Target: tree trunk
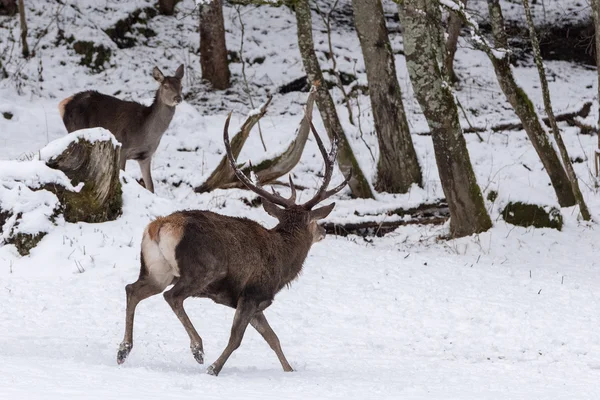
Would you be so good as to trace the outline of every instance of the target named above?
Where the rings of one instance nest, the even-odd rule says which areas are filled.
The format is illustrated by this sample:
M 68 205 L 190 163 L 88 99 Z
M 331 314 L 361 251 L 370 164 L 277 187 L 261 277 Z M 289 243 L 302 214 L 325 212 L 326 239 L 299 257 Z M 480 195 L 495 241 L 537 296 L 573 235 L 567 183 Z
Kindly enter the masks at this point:
M 29 48 L 27 42 L 27 34 L 28 30 L 27 25 L 24 5 L 23 0 L 18 0 L 21 32 L 22 54 L 24 58 L 29 58 Z
M 554 148 L 549 140 L 548 136 L 541 124 L 532 102 L 522 88 L 518 86 L 513 76 L 508 55 L 498 57 L 488 51 L 489 58 L 492 62 L 495 71 L 501 88 L 507 99 L 522 122 L 524 128 L 549 176 L 557 196 L 559 204 L 563 207 L 568 207 L 576 204 L 570 182 Z M 502 12 L 498 0 L 488 0 L 489 11 L 493 34 L 496 48 L 508 49 L 508 45 Z
M 17 0 L 0 0 L 0 15 L 13 16 L 16 14 L 17 10 Z
M 582 218 L 588 222 L 591 218 L 589 211 L 579 187 L 578 181 L 569 156 L 568 151 L 562 139 L 555 117 L 552 107 L 549 89 L 538 40 L 528 0 L 523 0 L 527 22 L 529 26 L 530 35 L 535 61 L 539 74 L 545 108 L 555 140 L 559 149 L 566 172 L 570 181 L 573 193 L 579 206 Z
M 159 0 L 159 10 L 161 14 L 168 15 L 173 15 L 174 13 L 175 6 L 178 2 L 180 0 Z
M 445 66 L 449 79 L 453 84 L 459 81 L 458 77 L 454 70 L 454 62 L 458 40 L 460 36 L 462 25 L 462 18 L 457 13 L 450 11 L 448 18 L 448 29 L 447 27 L 448 36 L 446 42 Z M 466 7 L 467 0 L 461 0 Z
M 408 191 L 413 183 L 422 185 L 421 171 L 413 144 L 402 100 L 402 94 L 397 78 L 394 57 L 388 35 L 381 0 L 353 0 L 354 21 L 362 49 L 368 80 L 369 92 L 380 151 L 375 187 L 378 191 L 394 193 L 404 193 Z
M 600 0 L 592 0 L 592 8 L 594 21 L 595 31 L 595 53 L 597 69 L 598 79 L 597 83 L 598 89 L 598 128 L 600 133 Z M 596 158 L 596 164 L 598 159 L 600 151 L 600 134 L 598 134 L 598 150 L 595 156 Z M 598 169 L 595 174 L 598 175 Z
M 442 186 L 450 211 L 450 232 L 453 237 L 460 237 L 484 231 L 492 226 L 480 189 L 477 184 L 460 124 L 457 109 L 452 92 L 444 78 L 444 71 L 440 70 L 444 58 L 443 45 L 443 32 L 441 24 L 441 12 L 437 1 L 423 0 L 405 0 L 400 2 L 399 12 L 404 36 L 404 49 L 410 77 L 418 100 L 431 130 L 437 164 Z
M 328 92 L 314 48 L 312 29 L 312 17 L 308 0 L 298 0 L 294 3 L 297 23 L 298 44 L 305 69 L 310 83 L 322 82 L 317 91 L 316 101 L 328 135 L 331 140 L 337 139 L 339 146 L 337 161 L 341 171 L 346 177 L 352 171 L 353 176 L 349 183 L 353 196 L 360 198 L 374 198 L 368 182 L 361 169 L 355 157 L 339 120 L 333 100 Z
M 230 73 L 228 65 L 225 35 L 224 20 L 222 6 L 222 0 L 214 0 L 209 3 L 200 5 L 200 57 L 202 74 L 202 78 L 210 82 L 214 89 L 221 90 L 228 88 L 230 85 Z

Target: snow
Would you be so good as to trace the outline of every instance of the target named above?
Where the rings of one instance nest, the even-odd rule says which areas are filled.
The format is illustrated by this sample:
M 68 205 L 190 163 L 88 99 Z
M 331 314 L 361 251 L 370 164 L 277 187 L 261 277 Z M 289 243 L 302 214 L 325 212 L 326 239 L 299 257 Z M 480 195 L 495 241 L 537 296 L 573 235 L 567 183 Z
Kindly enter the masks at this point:
M 246 205 L 256 194 L 236 189 L 197 194 L 193 189 L 204 181 L 224 155 L 223 130 L 227 112 L 234 110 L 232 125 L 242 123 L 252 109 L 242 81 L 240 63 L 230 63 L 235 86 L 227 92 L 211 92 L 199 80 L 196 2 L 187 0 L 177 3 L 178 18 L 157 16 L 150 21 L 158 36 L 148 39 L 148 45 L 119 50 L 102 31 L 136 8 L 153 6 L 153 1 L 104 2 L 105 12 L 98 13 L 96 1 L 78 0 L 63 8 L 59 24 L 115 51 L 106 70 L 95 75 L 79 65 L 80 57 L 63 44 L 55 48 L 56 24 L 50 26 L 31 61 L 4 63 L 7 72 L 27 75 L 20 85 L 10 78 L 0 81 L 0 209 L 6 204 L 28 216 L 17 228 L 49 232 L 29 256 L 20 257 L 12 245 L 0 245 L 0 398 L 55 399 L 73 398 L 182 399 L 193 398 L 386 399 L 595 399 L 600 397 L 600 303 L 597 223 L 579 222 L 577 207 L 562 208 L 564 231 L 515 227 L 504 222 L 499 212 L 508 201 L 527 201 L 559 207 L 547 176 L 524 131 L 491 132 L 465 136 L 475 173 L 485 199 L 492 190 L 499 192 L 496 201 L 485 201 L 495 225 L 490 231 L 462 239 L 447 240 L 448 226 L 404 226 L 382 238 L 329 237 L 313 246 L 299 279 L 281 292 L 265 313 L 295 371 L 284 374 L 273 352 L 251 327 L 217 379 L 204 373 L 227 344 L 234 311 L 204 299 L 191 299 L 184 305 L 204 341 L 206 365 L 197 365 L 190 352 L 188 335 L 160 294 L 144 301 L 136 309 L 134 349 L 124 365 L 116 366 L 116 352 L 124 331 L 125 285 L 138 279 L 141 233 L 152 219 L 180 209 L 195 208 L 254 219 L 270 228 L 277 222 L 261 209 Z M 170 75 L 182 61 L 187 65 L 184 83 L 185 102 L 180 105 L 153 161 L 156 196 L 138 185 L 139 167 L 131 160 L 121 178 L 123 185 L 123 217 L 103 224 L 48 222 L 57 200 L 49 192 L 25 188 L 35 182 L 65 182 L 65 176 L 44 166 L 43 162 L 82 135 L 92 138 L 108 137 L 100 130 L 67 135 L 57 110 L 59 100 L 90 87 L 123 99 L 150 102 L 157 87 L 150 74 L 154 64 Z M 296 43 L 295 18 L 288 8 L 242 7 L 246 36 L 244 55 L 250 60 L 246 72 L 256 104 L 265 101 L 267 90 L 275 94 L 261 125 L 268 149 L 265 153 L 255 130 L 238 158 L 256 163 L 287 148 L 302 117 L 307 93 L 278 94 L 276 89 L 304 74 Z M 346 189 L 330 199 L 337 203 L 327 222 L 389 221 L 399 216 L 385 214 L 398 208 L 409 208 L 443 199 L 430 136 L 417 135 L 429 130 L 413 94 L 403 57 L 401 37 L 390 19 L 392 45 L 408 118 L 424 179 L 423 187 L 413 186 L 406 195 L 379 193 L 376 200 L 350 199 Z M 456 63 L 462 86 L 455 92 L 474 126 L 490 127 L 516 118 L 500 91 L 488 57 L 461 38 Z M 546 61 L 556 113 L 578 110 L 585 101 L 594 101 L 591 114 L 583 122 L 594 126 L 597 119 L 597 71 L 567 62 Z M 359 115 L 363 134 L 351 123 L 339 90 L 332 91 L 341 121 L 367 177 L 374 179 L 378 152 L 368 95 L 352 101 L 356 124 Z M 597 137 L 578 134 L 579 129 L 560 124 L 584 196 L 596 222 L 600 220 L 597 178 L 593 174 Z M 332 39 L 341 71 L 358 74 L 354 85 L 367 83 L 357 35 L 348 26 L 334 21 Z M 292 173 L 295 184 L 309 188 L 297 191 L 299 204 L 312 197 L 321 182 L 324 161 L 311 135 L 301 160 Z M 513 68 L 519 85 L 527 92 L 542 115 L 543 109 L 535 65 L 523 63 Z M 30 35 L 38 35 L 58 10 L 41 0 L 30 0 Z M 236 11 L 228 6 L 224 8 L 229 48 L 237 52 L 241 29 Z M 322 21 L 314 15 L 317 54 L 324 69 L 331 67 Z M 7 44 L 10 28 L 18 33 L 18 20 L 0 19 L 0 55 Z M 569 0 L 544 1 L 548 18 L 573 5 Z M 502 1 L 507 19 L 519 17 L 520 5 Z M 474 18 L 487 15 L 485 2 L 472 2 Z M 318 132 L 325 130 L 317 110 L 312 115 Z M 336 168 L 331 187 L 344 179 Z M 541 17 L 541 5 L 534 5 L 534 14 Z M 11 120 L 2 117 L 3 111 L 14 114 Z M 386 10 L 393 12 L 397 6 L 386 4 Z
M 40 150 L 39 156 L 41 160 L 48 161 L 64 152 L 71 143 L 79 142 L 80 140 L 84 140 L 92 144 L 98 142 L 108 141 L 112 143 L 115 148 L 121 146 L 121 145 L 110 131 L 103 128 L 92 128 L 88 129 L 82 129 L 71 133 L 53 141 Z

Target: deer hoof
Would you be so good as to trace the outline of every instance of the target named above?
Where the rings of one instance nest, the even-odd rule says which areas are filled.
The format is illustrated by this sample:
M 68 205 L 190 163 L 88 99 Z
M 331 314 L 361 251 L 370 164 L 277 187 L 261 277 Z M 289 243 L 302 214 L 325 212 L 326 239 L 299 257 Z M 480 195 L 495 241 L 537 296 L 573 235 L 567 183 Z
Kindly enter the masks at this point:
M 195 346 L 191 346 L 191 350 L 194 357 L 196 361 L 200 364 L 204 364 L 204 353 L 201 345 L 193 345 Z
M 117 363 L 120 365 L 124 363 L 132 348 L 132 344 L 127 342 L 122 342 L 124 343 L 121 343 L 118 349 L 117 358 Z
M 213 376 L 218 376 L 219 372 L 214 365 L 209 366 L 207 369 L 206 373 Z

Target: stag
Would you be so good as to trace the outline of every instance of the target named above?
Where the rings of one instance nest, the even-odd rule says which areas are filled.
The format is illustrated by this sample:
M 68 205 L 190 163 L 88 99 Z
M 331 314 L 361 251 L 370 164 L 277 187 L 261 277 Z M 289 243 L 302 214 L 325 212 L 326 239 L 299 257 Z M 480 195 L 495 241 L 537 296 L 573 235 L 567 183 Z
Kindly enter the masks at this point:
M 110 131 L 122 144 L 120 156 L 120 169 L 125 170 L 126 160 L 131 159 L 138 161 L 143 179 L 144 185 L 149 191 L 154 192 L 154 187 L 151 174 L 151 164 L 152 158 L 157 149 L 163 134 L 167 129 L 175 113 L 175 107 L 182 102 L 182 89 L 181 80 L 184 74 L 184 67 L 182 63 L 176 71 L 175 75 L 165 77 L 158 67 L 153 68 L 153 78 L 161 84 L 156 92 L 154 102 L 148 107 L 136 102 L 126 101 L 94 91 L 86 91 L 78 93 L 63 100 L 59 104 L 59 112 L 69 133 L 81 129 L 97 127 L 102 127 Z
M 132 349 L 134 312 L 137 305 L 141 300 L 162 292 L 168 285 L 175 285 L 163 295 L 189 335 L 191 352 L 198 363 L 204 364 L 203 342 L 182 306 L 187 297 L 211 298 L 214 302 L 236 309 L 228 344 L 218 359 L 207 369 L 207 373 L 217 376 L 232 353 L 239 347 L 248 324 L 252 325 L 262 336 L 277 356 L 284 371 L 293 371 L 281 348 L 279 339 L 267 321 L 264 311 L 273 301 L 276 294 L 299 275 L 311 246 L 325 237 L 325 230 L 316 223 L 330 214 L 336 203 L 318 208 L 314 207 L 346 186 L 350 176 L 333 189 L 327 190 L 332 176 L 337 150 L 335 140 L 329 153 L 311 122 L 311 130 L 325 162 L 325 172 L 322 184 L 314 196 L 303 204 L 296 204 L 296 190 L 290 175 L 290 198 L 285 198 L 275 191 L 271 193 L 254 183 L 240 170 L 232 153 L 228 133 L 230 113 L 224 127 L 224 141 L 227 157 L 236 176 L 247 188 L 260 196 L 265 211 L 279 221 L 275 228 L 268 229 L 250 219 L 226 216 L 208 211 L 194 210 L 176 212 L 166 217 L 157 218 L 145 228 L 141 246 L 141 266 L 139 280 L 126 286 L 127 305 L 125 334 L 117 355 L 117 363 L 122 364 Z

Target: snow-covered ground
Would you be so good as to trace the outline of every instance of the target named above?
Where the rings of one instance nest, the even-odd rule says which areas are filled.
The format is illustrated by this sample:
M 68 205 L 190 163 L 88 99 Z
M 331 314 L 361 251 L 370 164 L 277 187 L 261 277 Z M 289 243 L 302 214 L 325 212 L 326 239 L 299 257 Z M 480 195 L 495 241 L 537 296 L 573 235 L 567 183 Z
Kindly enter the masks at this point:
M 234 87 L 226 93 L 210 92 L 199 82 L 196 21 L 191 0 L 178 4 L 179 18 L 155 16 L 149 24 L 158 33 L 143 46 L 119 50 L 102 31 L 133 9 L 152 5 L 151 1 L 138 0 L 122 5 L 107 1 L 101 14 L 91 0 L 68 1 L 64 9 L 41 0 L 27 1 L 32 38 L 59 12 L 59 26 L 114 49 L 107 70 L 92 75 L 67 45 L 52 46 L 58 30 L 55 21 L 40 40 L 34 59 L 23 65 L 18 58 L 18 45 L 7 69 L 28 76 L 19 86 L 11 79 L 0 80 L 0 160 L 33 158 L 47 143 L 67 134 L 57 112 L 57 101 L 77 91 L 92 88 L 124 98 L 149 101 L 156 86 L 149 73 L 155 64 L 170 75 L 181 62 L 187 65 L 184 92 L 193 93 L 179 108 L 153 162 L 157 194 L 152 195 L 127 177 L 140 177 L 138 166 L 131 161 L 124 176 L 124 214 L 116 221 L 100 224 L 69 224 L 59 219 L 29 257 L 20 257 L 12 245 L 0 246 L 0 398 L 78 398 L 177 399 L 182 398 L 453 399 L 600 399 L 600 273 L 598 225 L 578 222 L 576 208 L 561 209 L 566 224 L 563 230 L 521 228 L 506 224 L 498 214 L 502 204 L 515 199 L 556 206 L 556 199 L 539 161 L 524 132 L 483 133 L 483 143 L 471 134 L 466 136 L 477 179 L 485 195 L 496 189 L 499 199 L 487 204 L 496 226 L 487 233 L 456 240 L 440 240 L 448 226 L 406 226 L 382 238 L 328 237 L 313 247 L 298 281 L 280 293 L 266 313 L 296 373 L 283 373 L 274 353 L 251 327 L 218 378 L 206 375 L 190 354 L 187 334 L 160 295 L 141 302 L 136 315 L 134 349 L 124 366 L 116 366 L 116 351 L 124 330 L 125 285 L 138 279 L 140 234 L 151 219 L 184 208 L 199 208 L 252 218 L 272 227 L 274 221 L 259 208 L 250 208 L 240 200 L 255 196 L 239 189 L 196 195 L 191 188 L 203 182 L 223 155 L 222 130 L 227 110 L 234 109 L 233 129 L 252 107 L 242 88 L 240 63 L 233 63 Z M 294 16 L 287 8 L 247 7 L 240 9 L 245 26 L 245 58 L 266 57 L 264 62 L 246 65 L 256 106 L 272 91 L 304 74 L 295 39 Z M 503 98 L 487 58 L 461 40 L 456 70 L 463 79 L 458 97 L 474 126 L 485 126 L 516 119 Z M 443 197 L 429 136 L 413 136 L 426 184 L 405 195 L 378 194 L 378 200 L 352 200 L 343 191 L 329 220 L 340 222 L 398 207 L 408 207 Z M 299 122 L 306 93 L 276 94 L 262 126 L 269 152 L 264 153 L 257 134 L 252 134 L 240 158 L 258 161 L 285 148 Z M 548 62 L 555 110 L 576 110 L 585 102 L 596 100 L 597 71 L 564 62 Z M 185 305 L 205 344 L 206 362 L 214 361 L 227 343 L 233 311 L 206 300 L 190 299 Z M 600 221 L 600 204 L 591 156 L 598 140 L 565 125 L 562 131 L 581 182 L 583 192 L 596 221 Z M 341 71 L 357 74 L 358 83 L 367 83 L 357 39 L 350 27 L 339 21 L 332 34 Z M 311 138 L 294 174 L 295 182 L 315 189 L 322 160 Z M 429 130 L 412 94 L 403 56 L 395 60 L 413 132 Z M 375 164 L 356 127 L 350 124 L 344 104 L 337 108 L 367 176 L 373 177 Z M 541 111 L 542 106 L 535 68 L 516 67 L 517 78 Z M 368 97 L 360 96 L 362 137 L 378 157 Z M 229 50 L 239 51 L 240 25 L 236 9 L 225 7 Z M 0 19 L 0 54 L 9 46 L 10 26 L 17 32 L 17 20 Z M 321 19 L 314 14 L 318 50 L 328 49 Z M 559 12 L 565 1 L 545 2 L 546 13 Z M 395 50 L 403 48 L 400 35 L 390 36 Z M 586 123 L 596 124 L 596 102 Z M 314 112 L 317 129 L 324 132 L 318 113 Z M 14 114 L 11 120 L 2 117 L 5 111 Z M 324 67 L 331 63 L 319 53 Z M 345 10 L 350 2 L 340 1 Z

